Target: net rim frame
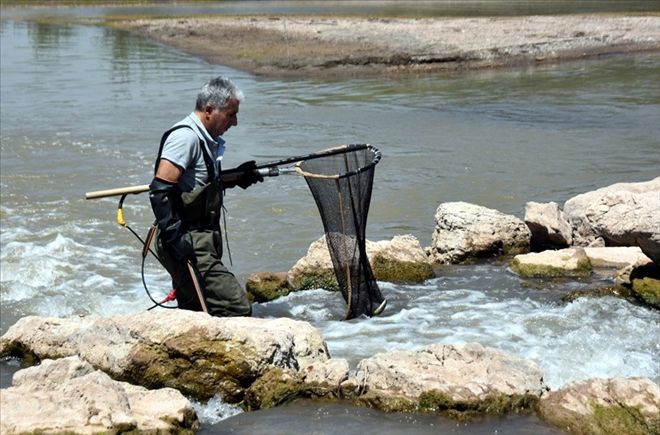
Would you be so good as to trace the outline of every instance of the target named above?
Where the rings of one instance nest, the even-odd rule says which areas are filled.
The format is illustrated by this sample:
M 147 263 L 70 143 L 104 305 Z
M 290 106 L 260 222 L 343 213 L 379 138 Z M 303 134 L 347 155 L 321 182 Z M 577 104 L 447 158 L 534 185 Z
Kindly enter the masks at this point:
M 320 152 L 312 157 L 306 160 L 310 160 L 318 158 L 360 150 L 368 149 L 374 153 L 374 158 L 367 164 L 354 170 L 343 173 L 332 175 L 325 175 L 308 172 L 300 168 L 300 166 L 305 160 L 301 160 L 294 165 L 297 174 L 307 178 L 330 179 L 340 179 L 357 175 L 372 168 L 380 162 L 382 156 L 378 148 L 370 144 L 347 144 L 329 148 Z

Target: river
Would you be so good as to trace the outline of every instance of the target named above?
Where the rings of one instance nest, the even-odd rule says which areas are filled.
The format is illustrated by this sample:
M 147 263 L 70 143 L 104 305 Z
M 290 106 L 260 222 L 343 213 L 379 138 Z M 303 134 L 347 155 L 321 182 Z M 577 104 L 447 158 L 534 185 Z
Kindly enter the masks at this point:
M 377 168 L 367 231 L 368 240 L 388 239 L 397 234 L 413 234 L 425 246 L 430 245 L 435 210 L 442 201 L 466 201 L 523 217 L 526 201 L 562 203 L 572 196 L 618 182 L 645 181 L 660 175 L 660 57 L 656 54 L 618 56 L 539 67 L 463 74 L 341 80 L 274 80 L 207 63 L 176 50 L 124 33 L 93 25 L 76 25 L 9 18 L 26 12 L 12 9 L 0 22 L 1 51 L 0 268 L 0 334 L 24 315 L 64 316 L 139 312 L 151 306 L 141 284 L 138 240 L 115 223 L 116 199 L 84 200 L 86 191 L 148 183 L 161 133 L 192 110 L 196 91 L 205 80 L 220 74 L 232 77 L 245 93 L 237 127 L 229 131 L 225 168 L 251 159 L 265 161 L 313 152 L 344 143 L 373 143 L 384 155 Z M 497 259 L 472 265 L 437 268 L 437 277 L 417 286 L 380 284 L 390 304 L 382 317 L 342 322 L 343 303 L 339 295 L 316 289 L 254 307 L 259 317 L 288 317 L 308 321 L 321 330 L 334 357 L 348 359 L 351 364 L 385 349 L 410 349 L 433 343 L 479 342 L 538 362 L 547 384 L 554 390 L 572 381 L 597 377 L 645 376 L 660 382 L 660 313 L 627 300 L 610 297 L 581 299 L 569 304 L 559 299 L 568 291 L 611 282 L 602 276 L 582 281 L 541 282 L 521 279 L 507 271 L 506 263 Z M 287 271 L 322 233 L 321 221 L 305 182 L 297 176 L 281 176 L 227 195 L 227 226 L 234 271 L 242 282 L 254 271 Z M 295 420 L 304 434 L 305 421 L 334 428 L 321 433 L 387 433 L 430 433 L 442 426 L 447 433 L 554 433 L 531 416 L 489 420 L 466 427 L 428 416 L 384 416 L 367 410 L 310 403 L 217 421 L 233 410 L 218 401 L 199 405 L 207 433 L 240 432 L 245 427 L 293 430 Z M 127 197 L 124 210 L 128 224 L 142 235 L 153 219 L 146 194 Z M 153 261 L 147 262 L 145 281 L 157 297 L 169 290 L 168 275 Z M 81 8 L 78 13 L 102 15 L 104 8 Z M 342 417 L 343 424 L 332 426 L 328 421 Z M 11 370 L 12 361 L 2 363 L 3 371 Z

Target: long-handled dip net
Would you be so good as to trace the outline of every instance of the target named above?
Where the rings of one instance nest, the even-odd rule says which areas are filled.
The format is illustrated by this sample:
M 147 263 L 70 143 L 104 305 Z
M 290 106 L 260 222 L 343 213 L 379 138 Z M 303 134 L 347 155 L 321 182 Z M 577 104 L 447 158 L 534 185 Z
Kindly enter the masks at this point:
M 377 284 L 367 257 L 365 243 L 365 233 L 375 168 L 381 157 L 380 153 L 374 146 L 363 144 L 345 145 L 318 153 L 319 157 L 303 160 L 296 164 L 297 172 L 305 178 L 317 204 L 322 220 L 328 247 L 341 293 L 348 306 L 345 318 L 350 319 L 364 314 L 371 316 L 380 314 L 385 307 L 386 303 Z
M 350 319 L 363 315 L 372 316 L 380 314 L 387 304 L 378 287 L 366 254 L 365 233 L 375 168 L 381 157 L 380 152 L 374 147 L 365 143 L 342 146 L 303 156 L 292 157 L 257 165 L 256 170 L 263 176 L 275 176 L 288 173 L 295 173 L 304 176 L 316 202 L 321 216 L 329 251 L 340 290 L 348 306 L 345 318 Z M 111 196 L 121 196 L 117 213 L 117 223 L 131 230 L 144 246 L 143 260 L 149 251 L 157 258 L 150 248 L 150 237 L 144 242 L 123 220 L 123 202 L 128 194 L 135 194 L 148 191 L 149 185 L 142 185 L 86 193 L 87 200 Z M 239 168 L 222 171 L 222 177 L 224 181 L 243 174 Z M 295 164 L 295 168 L 279 168 L 289 164 Z M 161 302 L 157 302 L 152 298 L 156 305 L 163 306 Z

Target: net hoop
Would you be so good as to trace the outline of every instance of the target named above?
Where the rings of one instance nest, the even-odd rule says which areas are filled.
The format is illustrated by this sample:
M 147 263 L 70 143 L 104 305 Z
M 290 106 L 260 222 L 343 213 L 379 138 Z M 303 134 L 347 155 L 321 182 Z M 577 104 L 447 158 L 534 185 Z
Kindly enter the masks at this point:
M 374 156 L 372 160 L 366 164 L 354 170 L 338 174 L 328 175 L 309 172 L 303 170 L 300 166 L 305 161 L 300 161 L 295 164 L 296 173 L 304 177 L 330 179 L 339 179 L 356 175 L 372 168 L 381 160 L 381 153 L 377 148 L 369 144 L 349 144 L 335 147 L 324 150 L 318 153 L 318 155 L 312 157 L 308 160 L 339 154 L 349 153 L 355 151 L 367 149 L 373 152 Z

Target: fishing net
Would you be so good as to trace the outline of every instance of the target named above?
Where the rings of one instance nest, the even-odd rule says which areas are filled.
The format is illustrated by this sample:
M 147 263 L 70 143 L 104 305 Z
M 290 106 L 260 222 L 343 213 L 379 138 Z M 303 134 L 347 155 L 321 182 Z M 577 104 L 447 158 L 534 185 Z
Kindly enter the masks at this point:
M 378 287 L 366 254 L 365 239 L 365 231 L 372 190 L 375 166 L 380 160 L 380 152 L 372 145 L 346 145 L 319 153 L 319 157 L 302 161 L 297 164 L 297 170 L 306 180 L 318 207 L 324 228 L 326 240 L 341 293 L 347 304 L 346 320 L 365 314 L 369 316 L 380 314 L 385 307 L 386 302 Z

